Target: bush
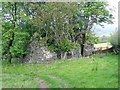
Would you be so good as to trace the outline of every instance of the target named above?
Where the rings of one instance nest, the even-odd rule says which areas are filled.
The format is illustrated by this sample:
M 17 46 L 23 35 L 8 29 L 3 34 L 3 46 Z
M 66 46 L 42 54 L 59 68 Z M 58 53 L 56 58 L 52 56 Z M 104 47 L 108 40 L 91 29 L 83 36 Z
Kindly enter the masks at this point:
M 29 35 L 27 32 L 22 32 L 18 31 L 20 32 L 15 32 L 15 37 L 14 38 L 13 45 L 10 49 L 11 52 L 14 57 L 20 57 L 28 52 L 26 52 L 26 47 L 28 43 Z
M 77 47 L 79 47 L 79 44 L 71 42 L 70 40 L 65 39 L 63 40 L 57 44 L 51 44 L 49 47 L 50 50 L 57 52 L 68 52 Z

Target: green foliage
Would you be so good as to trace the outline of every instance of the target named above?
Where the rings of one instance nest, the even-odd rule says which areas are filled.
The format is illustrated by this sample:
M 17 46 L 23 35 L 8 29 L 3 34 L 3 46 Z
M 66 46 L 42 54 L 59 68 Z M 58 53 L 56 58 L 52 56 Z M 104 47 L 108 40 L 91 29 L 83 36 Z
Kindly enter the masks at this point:
M 96 44 L 100 42 L 99 39 L 99 37 L 94 34 L 92 33 L 94 32 L 89 32 L 88 34 L 87 32 L 86 39 L 87 39 L 86 42 L 92 43 Z
M 81 2 L 79 6 L 78 12 L 76 12 L 76 18 L 75 16 L 76 20 L 77 18 L 76 23 L 79 23 L 79 29 L 82 29 L 80 30 L 86 33 L 87 33 L 86 31 L 91 29 L 94 23 L 101 25 L 101 23 L 105 22 L 106 23 L 112 23 L 113 16 L 112 15 L 110 12 L 111 11 L 105 8 L 109 5 L 105 2 Z
M 68 3 L 70 4 L 64 3 L 46 3 L 44 6 L 40 7 L 38 7 L 36 11 L 37 13 L 36 17 L 33 19 L 34 25 L 38 27 L 40 29 L 37 32 L 39 33 L 39 37 L 40 35 L 43 39 L 45 43 L 47 43 L 48 46 L 50 50 L 58 52 L 63 52 L 70 51 L 73 47 L 74 46 L 71 41 L 72 41 L 71 38 L 71 34 L 73 34 L 73 32 L 72 28 L 73 24 L 71 22 L 73 14 L 71 13 L 74 13 L 76 11 L 77 5 L 76 3 Z M 72 5 L 72 9 L 71 7 Z
M 84 2 L 84 5 L 83 3 L 82 8 L 80 8 L 81 11 L 80 15 L 82 15 L 86 17 L 92 17 L 88 19 L 90 19 L 89 23 L 92 19 L 93 22 L 91 23 L 101 24 L 103 22 L 108 23 L 112 23 L 113 16 L 112 15 L 110 12 L 111 11 L 105 8 L 109 5 L 105 2 Z
M 26 50 L 26 49 L 28 42 L 29 38 L 29 34 L 26 32 L 22 32 L 18 31 L 20 32 L 15 32 L 15 37 L 13 43 L 13 47 L 10 48 L 10 50 L 13 56 L 18 57 L 19 57 L 27 53 Z
M 74 46 L 70 40 L 62 40 L 58 45 L 58 51 L 68 52 L 69 51 L 74 48 Z
M 31 29 L 32 31 L 31 24 L 30 15 L 26 13 L 25 3 L 19 2 L 3 2 L 2 5 L 2 13 L 4 17 L 5 18 L 2 18 L 3 23 L 2 24 L 2 34 L 3 40 L 2 47 L 3 51 L 1 52 L 3 52 L 3 56 L 7 55 L 6 58 L 10 60 L 11 62 L 11 58 L 8 57 L 8 54 L 10 57 L 14 58 L 13 57 L 17 58 L 15 57 L 20 57 L 24 55 L 25 53 L 26 55 L 26 45 L 28 44 L 29 40 L 28 38 L 31 38 L 28 36 L 32 34 Z M 29 13 L 29 10 L 28 11 Z
M 2 14 L 4 15 L 3 22 L 3 31 L 2 29 L 3 35 L 3 55 L 8 54 L 6 53 L 11 52 L 13 56 L 18 57 L 22 56 L 22 55 L 26 54 L 25 46 L 31 41 L 34 39 L 44 43 L 45 45 L 49 47 L 50 50 L 57 52 L 66 52 L 70 51 L 74 48 L 79 47 L 81 46 L 77 44 L 85 40 L 89 42 L 96 43 L 98 42 L 97 37 L 94 35 L 88 32 L 89 31 L 90 31 L 94 24 L 94 23 L 98 24 L 105 23 L 111 23 L 112 21 L 112 16 L 110 12 L 106 8 L 108 3 L 104 2 L 88 2 L 82 1 L 84 2 L 80 2 L 80 4 L 74 3 L 47 3 L 41 3 L 21 2 L 6 2 L 2 3 Z M 83 34 L 83 33 L 88 36 L 84 38 L 83 38 L 81 34 Z M 11 41 L 12 45 L 11 47 L 10 43 Z
M 62 41 L 56 44 L 52 44 L 49 46 L 48 47 L 51 51 L 60 52 L 68 52 L 72 50 L 72 49 L 79 48 L 80 47 L 78 43 L 73 43 L 73 42 L 69 40 L 63 39 Z
M 83 57 L 84 48 L 84 44 L 88 42 L 95 43 L 99 42 L 98 41 L 98 38 L 94 35 L 93 35 L 90 33 L 89 33 L 94 25 L 94 24 L 101 25 L 103 24 L 101 23 L 107 23 L 111 24 L 112 22 L 113 17 L 112 14 L 111 14 L 109 9 L 107 9 L 108 4 L 105 2 L 90 2 L 82 1 L 84 2 L 80 2 L 79 7 L 75 13 L 74 18 L 73 16 L 74 20 L 73 18 L 75 24 L 74 29 L 74 30 L 76 33 L 75 32 L 76 41 L 81 44 L 81 54 Z
M 2 51 L 3 55 L 6 54 L 8 54 L 9 50 L 9 47 L 10 41 L 12 38 L 12 32 L 13 34 L 15 30 L 14 29 L 10 29 L 7 31 L 5 31 L 4 27 L 3 30 L 4 31 L 2 37 L 3 37 L 2 40 Z

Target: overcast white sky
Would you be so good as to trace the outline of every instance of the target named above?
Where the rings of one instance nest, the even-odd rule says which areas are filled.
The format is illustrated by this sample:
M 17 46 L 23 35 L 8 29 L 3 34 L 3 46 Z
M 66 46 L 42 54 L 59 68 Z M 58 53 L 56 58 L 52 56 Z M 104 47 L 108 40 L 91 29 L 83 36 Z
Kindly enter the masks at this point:
M 118 29 L 118 3 L 120 0 L 107 0 L 109 4 L 109 7 L 114 9 L 115 11 L 112 13 L 115 19 L 114 20 L 114 24 L 104 24 L 104 28 L 103 28 L 99 26 L 95 26 L 93 29 L 95 32 L 95 34 L 100 35 L 98 36 L 107 35 L 115 31 L 116 29 L 117 27 Z

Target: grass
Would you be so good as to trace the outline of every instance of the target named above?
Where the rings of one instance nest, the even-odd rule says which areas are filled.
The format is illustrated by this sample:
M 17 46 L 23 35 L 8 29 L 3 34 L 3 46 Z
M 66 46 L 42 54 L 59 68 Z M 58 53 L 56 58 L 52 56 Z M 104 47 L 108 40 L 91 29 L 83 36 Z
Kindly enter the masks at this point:
M 92 57 L 86 58 L 88 57 L 82 58 L 76 58 L 65 60 L 56 60 L 55 62 L 48 64 L 17 64 L 19 63 L 13 64 L 7 64 L 3 63 L 2 70 L 3 75 L 2 76 L 2 87 L 5 88 L 22 88 L 20 87 L 27 88 L 38 88 L 40 87 L 36 81 L 35 82 L 34 78 L 38 77 L 46 82 L 50 88 L 62 88 L 66 87 L 75 88 L 117 88 L 118 86 L 118 56 L 110 53 L 111 54 L 102 54 L 96 55 Z

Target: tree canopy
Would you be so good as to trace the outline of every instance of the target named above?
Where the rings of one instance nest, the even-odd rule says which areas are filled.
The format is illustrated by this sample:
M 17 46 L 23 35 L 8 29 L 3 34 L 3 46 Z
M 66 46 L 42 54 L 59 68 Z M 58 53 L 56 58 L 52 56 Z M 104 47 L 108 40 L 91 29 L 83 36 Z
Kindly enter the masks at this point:
M 3 56 L 7 56 L 7 60 L 8 58 L 10 63 L 12 59 L 12 58 L 25 57 L 23 56 L 27 54 L 26 48 L 29 43 L 34 40 L 44 43 L 45 46 L 49 48 L 49 50 L 53 51 L 57 53 L 63 53 L 68 52 L 77 47 L 81 48 L 81 53 L 83 56 L 84 50 L 84 44 L 88 42 L 92 43 L 96 43 L 98 42 L 98 38 L 91 32 L 91 29 L 95 23 L 101 25 L 101 23 L 112 23 L 113 16 L 112 15 L 108 9 L 106 7 L 109 5 L 105 2 L 83 2 L 85 1 L 78 3 L 76 2 L 72 3 L 64 2 L 59 3 L 55 2 L 54 3 L 40 2 L 35 3 L 31 2 L 8 2 L 2 3 L 3 25 L 2 24 L 3 30 L 2 29 L 3 43 Z

